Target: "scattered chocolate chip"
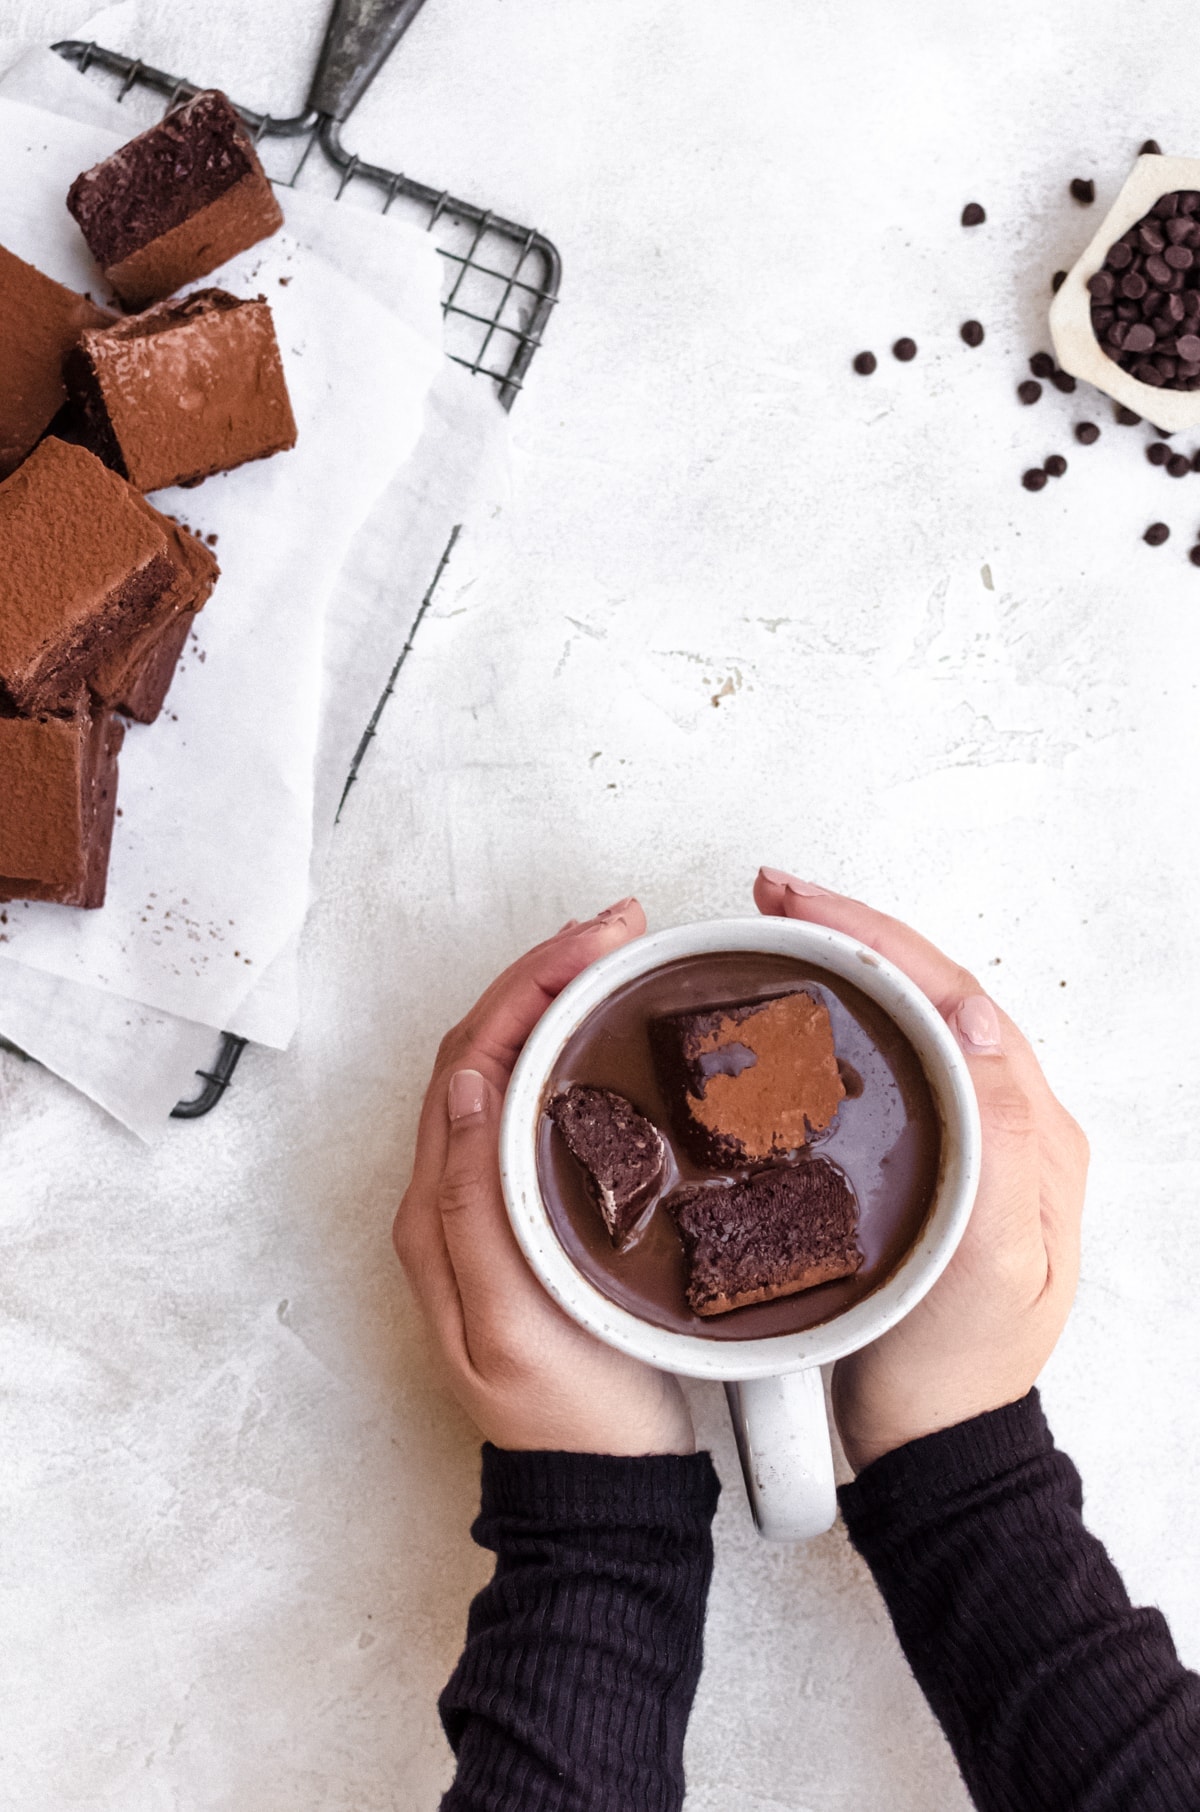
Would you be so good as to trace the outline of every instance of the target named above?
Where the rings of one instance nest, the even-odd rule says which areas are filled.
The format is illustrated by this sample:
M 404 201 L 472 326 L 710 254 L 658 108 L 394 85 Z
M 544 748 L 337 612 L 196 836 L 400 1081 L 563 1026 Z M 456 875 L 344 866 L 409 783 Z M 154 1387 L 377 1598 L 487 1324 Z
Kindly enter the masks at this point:
M 964 322 L 960 328 L 960 337 L 970 347 L 975 348 L 982 344 L 985 337 L 985 332 L 982 324 L 972 319 Z
M 1052 277 L 1052 289 L 1056 294 L 1067 277 L 1067 271 L 1059 270 L 1054 273 Z
M 1161 441 L 1157 441 L 1150 444 L 1146 450 L 1146 457 L 1151 464 L 1157 466 L 1163 466 L 1171 456 L 1169 447 Z
M 1193 565 L 1200 566 L 1200 544 L 1190 549 L 1188 557 Z
M 1055 454 L 1048 457 L 1044 462 L 1044 469 L 1047 474 L 1054 477 L 1061 477 L 1067 471 L 1067 461 L 1063 456 Z
M 1115 417 L 1119 424 L 1126 425 L 1137 425 L 1142 421 L 1142 417 L 1126 407 L 1125 405 L 1117 404 L 1115 408 Z
M 902 337 L 893 344 L 892 351 L 895 358 L 902 362 L 909 362 L 916 356 L 917 348 L 915 341 L 908 337 Z
M 1051 378 L 1056 368 L 1054 358 L 1046 351 L 1040 351 L 1031 356 L 1028 367 L 1036 378 Z
M 1047 475 L 1044 469 L 1038 468 L 1031 468 L 1024 473 L 1021 481 L 1024 488 L 1032 492 L 1040 491 L 1047 484 Z
M 1200 472 L 1200 449 L 1192 456 L 1191 469 L 1195 472 Z
M 877 369 L 877 359 L 872 351 L 864 351 L 856 355 L 853 361 L 853 368 L 859 375 L 869 375 Z
M 1150 524 L 1143 536 L 1143 541 L 1152 546 L 1158 546 L 1164 544 L 1171 534 L 1167 524 L 1160 522 Z
M 1082 205 L 1091 205 L 1095 199 L 1095 185 L 1093 180 L 1076 178 L 1070 182 L 1070 193 L 1073 199 Z
M 1191 463 L 1185 455 L 1175 454 L 1167 461 L 1166 470 L 1170 476 L 1180 478 L 1188 474 L 1191 470 Z
M 1162 156 L 1161 148 L 1156 140 L 1149 138 L 1140 146 L 1139 155 L 1151 155 Z
M 1017 387 L 1017 396 L 1023 404 L 1031 405 L 1037 402 L 1042 394 L 1042 385 L 1031 379 L 1021 382 Z
M 986 213 L 982 206 L 976 202 L 970 202 L 964 207 L 961 217 L 961 224 L 965 227 L 972 227 L 984 223 L 986 219 Z
M 1095 423 L 1085 421 L 1077 424 L 1074 431 L 1076 440 L 1083 445 L 1093 445 L 1100 436 L 1100 429 Z
M 1077 386 L 1075 377 L 1063 370 L 1057 370 L 1052 374 L 1051 381 L 1057 390 L 1065 394 L 1070 394 L 1074 392 Z

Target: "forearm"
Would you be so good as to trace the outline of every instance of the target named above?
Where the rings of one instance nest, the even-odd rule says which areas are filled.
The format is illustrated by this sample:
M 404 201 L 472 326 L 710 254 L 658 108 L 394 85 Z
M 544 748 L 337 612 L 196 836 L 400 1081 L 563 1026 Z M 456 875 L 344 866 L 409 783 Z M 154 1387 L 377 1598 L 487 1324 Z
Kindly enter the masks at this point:
M 503 1452 L 484 1448 L 482 1507 L 472 1535 L 498 1555 L 494 1578 L 471 1604 L 465 1650 L 439 1702 L 443 1723 L 458 1760 L 455 1782 L 442 1802 L 443 1812 L 677 1812 L 683 1797 L 682 1748 L 701 1663 L 703 1621 L 712 1564 L 711 1523 L 719 1488 L 708 1455 L 617 1458 L 589 1455 Z
M 851 1538 L 871 1566 L 912 1669 L 945 1729 L 975 1803 L 986 1812 L 1175 1812 L 1200 1804 L 1200 1679 L 1182 1667 L 1160 1612 L 1133 1608 L 1105 1549 L 1083 1526 L 1080 1478 L 1068 1458 L 1055 1450 L 1035 1391 L 1021 1402 L 913 1443 L 875 1463 L 839 1494 Z

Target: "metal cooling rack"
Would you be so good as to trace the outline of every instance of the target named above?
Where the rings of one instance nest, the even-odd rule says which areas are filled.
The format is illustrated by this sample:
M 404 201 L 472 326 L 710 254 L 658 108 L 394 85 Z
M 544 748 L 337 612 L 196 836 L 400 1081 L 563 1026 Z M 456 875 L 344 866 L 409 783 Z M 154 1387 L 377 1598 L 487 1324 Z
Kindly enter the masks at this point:
M 555 245 L 540 232 L 405 175 L 368 162 L 346 148 L 340 135 L 344 122 L 422 6 L 424 0 L 336 0 L 305 111 L 290 118 L 259 114 L 232 101 L 251 131 L 266 173 L 276 186 L 319 188 L 348 203 L 377 205 L 430 231 L 446 264 L 442 301 L 447 356 L 473 373 L 495 382 L 504 408 L 513 407 L 558 298 L 563 265 Z M 78 69 L 115 85 L 117 101 L 130 101 L 137 131 L 201 90 L 197 85 L 92 42 L 64 39 L 51 47 Z M 171 1117 L 194 1120 L 211 1111 L 227 1089 L 247 1040 L 225 1032 L 212 1068 L 196 1072 L 204 1085 L 197 1097 L 177 1104 Z M 354 756 L 342 796 L 344 803 L 454 545 L 456 527 Z M 151 111 L 143 103 L 157 96 Z

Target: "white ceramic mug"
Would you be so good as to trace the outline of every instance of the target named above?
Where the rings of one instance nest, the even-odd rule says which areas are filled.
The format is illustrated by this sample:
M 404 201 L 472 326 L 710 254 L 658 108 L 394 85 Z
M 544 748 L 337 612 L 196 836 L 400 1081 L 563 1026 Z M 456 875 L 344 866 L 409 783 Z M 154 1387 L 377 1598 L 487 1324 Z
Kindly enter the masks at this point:
M 775 1540 L 802 1540 L 828 1529 L 836 1512 L 832 1457 L 820 1368 L 864 1346 L 893 1326 L 923 1298 L 948 1263 L 968 1221 L 978 1180 L 981 1141 L 977 1103 L 966 1062 L 941 1016 L 915 984 L 874 951 L 841 933 L 794 920 L 764 917 L 689 924 L 639 938 L 603 957 L 577 977 L 546 1010 L 521 1054 L 508 1088 L 500 1133 L 501 1173 L 510 1219 L 526 1258 L 550 1295 L 580 1324 L 614 1347 L 669 1373 L 724 1381 L 750 1503 L 760 1534 Z M 576 1269 L 554 1231 L 540 1192 L 536 1143 L 547 1085 L 564 1046 L 588 1016 L 613 992 L 661 965 L 686 957 L 745 950 L 794 957 L 850 982 L 884 1009 L 913 1046 L 930 1087 L 941 1124 L 941 1157 L 934 1202 L 918 1238 L 898 1268 L 874 1292 L 827 1322 L 797 1333 L 719 1341 L 657 1327 L 618 1306 Z

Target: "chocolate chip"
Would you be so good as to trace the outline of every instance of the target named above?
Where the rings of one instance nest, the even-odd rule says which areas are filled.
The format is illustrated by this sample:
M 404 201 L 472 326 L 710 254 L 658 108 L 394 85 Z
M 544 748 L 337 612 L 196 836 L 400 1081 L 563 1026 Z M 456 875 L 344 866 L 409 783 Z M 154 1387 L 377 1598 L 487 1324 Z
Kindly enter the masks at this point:
M 1146 294 L 1149 286 L 1144 276 L 1136 270 L 1131 270 L 1121 279 L 1119 287 L 1120 294 L 1129 301 L 1140 301 Z M 1171 274 L 1168 270 L 1167 279 Z
M 982 344 L 985 336 L 983 325 L 976 320 L 971 319 L 964 322 L 960 328 L 960 337 L 970 347 L 975 348 Z
M 1088 279 L 1087 286 L 1090 294 L 1097 303 L 1106 304 L 1113 298 L 1116 287 L 1116 280 L 1110 271 L 1100 270 Z
M 1172 280 L 1172 269 L 1162 256 L 1155 254 L 1148 258 L 1145 265 L 1145 275 L 1155 286 L 1168 286 Z M 1123 292 L 1125 283 L 1131 280 L 1127 278 L 1123 282 Z M 1130 291 L 1125 293 L 1134 293 Z
M 1057 293 L 1067 276 L 1067 271 L 1059 270 L 1054 273 L 1052 277 L 1051 284 L 1053 292 Z
M 1131 264 L 1134 254 L 1129 245 L 1122 241 L 1118 241 L 1110 248 L 1105 261 L 1109 268 L 1113 270 L 1124 270 Z
M 986 213 L 982 206 L 976 202 L 970 202 L 964 207 L 961 217 L 961 224 L 965 227 L 973 227 L 984 223 L 986 219 Z
M 1191 464 L 1193 471 L 1200 472 L 1200 449 L 1193 456 Z
M 869 375 L 877 369 L 877 358 L 870 350 L 858 353 L 853 360 L 853 370 L 862 375 Z
M 1031 405 L 1037 402 L 1042 394 L 1042 386 L 1034 380 L 1030 379 L 1021 382 L 1017 387 L 1017 394 L 1022 404 Z
M 1160 198 L 1154 205 L 1150 212 L 1156 217 L 1162 219 L 1173 218 L 1180 211 L 1179 204 L 1179 192 L 1172 192 Z
M 1152 546 L 1159 546 L 1165 543 L 1171 534 L 1167 524 L 1160 522 L 1150 524 L 1143 536 L 1143 541 Z
M 1180 478 L 1188 474 L 1191 469 L 1191 464 L 1187 457 L 1181 454 L 1175 454 L 1167 462 L 1166 470 L 1170 476 Z
M 1063 456 L 1055 454 L 1048 457 L 1044 462 L 1044 469 L 1047 474 L 1054 477 L 1061 477 L 1067 471 L 1067 461 Z
M 1194 237 L 1195 231 L 1194 223 L 1188 216 L 1180 215 L 1165 223 L 1165 232 L 1167 241 L 1172 244 L 1191 243 Z
M 902 337 L 895 342 L 891 349 L 895 358 L 902 362 L 909 362 L 916 356 L 917 348 L 916 342 L 908 337 Z
M 1133 366 L 1133 375 L 1143 383 L 1155 388 L 1163 386 L 1163 376 L 1156 364 L 1146 360 L 1142 360 Z
M 1136 242 L 1143 252 L 1154 254 L 1161 253 L 1166 243 L 1163 228 L 1149 221 L 1144 221 L 1136 229 Z
M 1046 351 L 1040 351 L 1031 356 L 1028 367 L 1036 378 L 1051 378 L 1056 368 L 1054 358 Z
M 1047 475 L 1044 469 L 1038 468 L 1031 468 L 1024 473 L 1021 481 L 1024 488 L 1032 492 L 1040 491 L 1047 484 Z
M 1076 440 L 1083 445 L 1093 445 L 1100 436 L 1100 428 L 1092 422 L 1085 421 L 1077 424 L 1074 431 Z
M 1118 403 L 1115 408 L 1115 417 L 1119 424 L 1126 425 L 1137 425 L 1144 419 L 1124 405 Z
M 1182 358 L 1189 361 L 1200 360 L 1200 337 L 1192 333 L 1186 333 L 1179 336 L 1175 342 L 1178 355 Z
M 1070 184 L 1070 193 L 1073 199 L 1082 205 L 1091 205 L 1095 199 L 1095 183 L 1090 179 L 1074 178 Z
M 1169 447 L 1164 442 L 1156 441 L 1147 446 L 1146 457 L 1151 464 L 1157 466 L 1163 466 L 1171 456 Z
M 1057 390 L 1065 394 L 1072 394 L 1076 388 L 1076 379 L 1070 374 L 1061 370 L 1056 370 L 1051 377 L 1051 381 Z
M 1149 138 L 1140 146 L 1139 155 L 1151 155 L 1162 156 L 1161 148 L 1155 139 Z
M 1142 352 L 1150 350 L 1155 344 L 1156 337 L 1154 329 L 1145 322 L 1130 324 L 1123 338 L 1122 349 L 1131 352 Z
M 1200 566 L 1200 544 L 1190 549 L 1188 557 L 1193 565 Z

